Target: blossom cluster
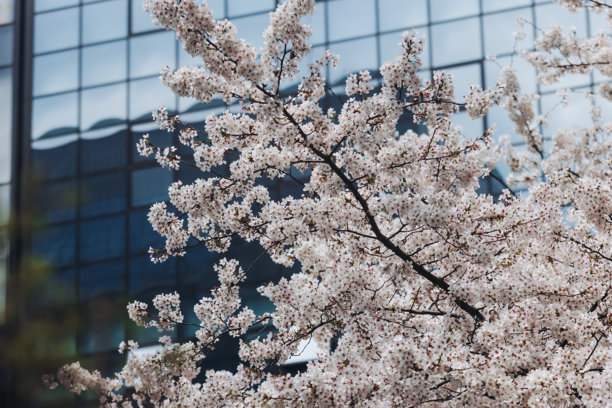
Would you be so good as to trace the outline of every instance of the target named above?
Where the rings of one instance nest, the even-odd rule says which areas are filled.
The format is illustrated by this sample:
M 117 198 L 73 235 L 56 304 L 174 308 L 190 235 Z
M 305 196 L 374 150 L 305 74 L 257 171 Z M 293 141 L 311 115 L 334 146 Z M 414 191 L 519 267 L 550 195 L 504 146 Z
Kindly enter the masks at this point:
M 48 384 L 60 383 L 77 393 L 87 388 L 101 395 L 101 406 L 226 407 L 507 407 L 604 407 L 612 398 L 612 284 L 612 124 L 604 121 L 603 108 L 591 109 L 591 126 L 549 130 L 547 117 L 536 113 L 537 94 L 524 94 L 513 67 L 504 68 L 494 89 L 474 88 L 457 99 L 452 74 L 441 71 L 424 83 L 418 75 L 424 43 L 415 32 L 403 34 L 399 56 L 380 67 L 380 87 L 375 89 L 370 71 L 350 74 L 345 83 L 346 96 L 339 108 L 324 108 L 322 100 L 329 93 L 324 68 L 337 65 L 339 57 L 327 52 L 308 68 L 294 95 L 280 93 L 284 81 L 298 77 L 298 62 L 308 53 L 310 29 L 299 20 L 313 11 L 314 0 L 286 0 L 271 15 L 261 51 L 239 38 L 235 26 L 227 20 L 216 21 L 207 6 L 191 0 L 148 0 L 145 6 L 159 25 L 176 32 L 188 53 L 202 59 L 202 67 L 164 71 L 161 80 L 176 93 L 208 101 L 217 96 L 243 110 L 207 116 L 204 129 L 196 129 L 161 109 L 154 114 L 160 129 L 179 133 L 180 143 L 193 150 L 193 163 L 203 175 L 191 183 L 175 182 L 169 188 L 170 203 L 154 203 L 147 217 L 155 230 L 167 240 L 164 248 L 149 250 L 154 262 L 185 254 L 191 245 L 202 244 L 212 251 L 227 252 L 234 237 L 259 244 L 273 261 L 297 271 L 257 289 L 274 304 L 274 312 L 258 315 L 241 301 L 240 287 L 252 271 L 225 257 L 213 267 L 220 284 L 193 306 L 197 322 L 184 322 L 178 293 L 155 296 L 152 307 L 137 300 L 128 306 L 129 317 L 138 325 L 165 330 L 187 323 L 199 326 L 194 341 L 174 344 L 167 336 L 160 338 L 160 352 L 134 355 L 116 377 L 108 379 L 73 364 L 65 367 Z M 541 34 L 535 49 L 522 55 L 541 71 L 540 82 L 555 82 L 568 73 L 612 75 L 609 39 L 601 35 L 585 39 L 554 26 Z M 462 109 L 474 118 L 483 117 L 494 104 L 505 109 L 526 149 L 516 150 L 507 135 L 496 140 L 492 127 L 481 134 L 464 135 L 453 123 L 453 114 Z M 223 336 L 239 337 L 241 363 L 233 372 L 209 370 L 199 375 L 208 354 Z M 300 373 L 277 375 L 277 367 L 301 351 L 302 343 L 314 342 L 324 351 Z M 497 199 L 480 191 L 480 182 L 491 173 L 501 156 L 513 174 L 499 181 L 507 188 Z M 162 165 L 171 166 L 173 150 L 154 147 L 145 137 L 137 147 L 142 154 L 158 154 Z M 584 6 L 609 14 L 604 2 L 558 0 L 572 11 Z M 268 187 L 277 182 L 292 183 L 301 193 L 278 197 Z M 398 131 L 400 118 L 410 117 L 423 131 Z M 528 190 L 520 194 L 507 187 L 513 179 Z M 611 94 L 609 84 L 600 86 L 603 96 Z M 572 103 L 568 94 L 560 94 L 561 103 Z M 545 143 L 544 130 L 551 133 L 550 147 Z

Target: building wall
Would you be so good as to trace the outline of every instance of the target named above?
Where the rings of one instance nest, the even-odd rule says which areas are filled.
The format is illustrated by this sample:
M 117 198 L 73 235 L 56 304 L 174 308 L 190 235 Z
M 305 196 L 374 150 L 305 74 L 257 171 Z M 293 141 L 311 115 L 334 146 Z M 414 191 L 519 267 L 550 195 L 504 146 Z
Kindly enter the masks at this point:
M 46 369 L 76 357 L 112 373 L 123 361 L 114 351 L 121 340 L 132 338 L 144 345 L 154 343 L 158 334 L 140 331 L 126 321 L 125 302 L 135 299 L 147 300 L 157 293 L 178 290 L 188 306 L 195 302 L 216 284 L 211 264 L 218 256 L 196 247 L 185 257 L 158 264 L 149 263 L 147 248 L 164 245 L 145 220 L 150 203 L 167 199 L 167 186 L 174 180 L 192 180 L 199 175 L 186 167 L 177 172 L 159 168 L 154 161 L 138 157 L 134 143 L 146 132 L 155 144 L 166 145 L 176 141 L 176 135 L 159 132 L 151 121 L 151 110 L 161 105 L 181 114 L 184 121 L 202 126 L 205 116 L 222 111 L 221 105 L 203 105 L 188 99 L 178 99 L 157 80 L 161 68 L 198 63 L 180 48 L 171 32 L 160 31 L 142 10 L 141 0 L 23 0 L 20 19 L 24 32 L 16 37 L 10 12 L 0 22 L 0 209 L 9 207 L 11 181 L 21 180 L 13 206 L 21 221 L 23 242 L 21 267 L 10 272 L 24 289 L 14 295 L 20 307 L 13 316 L 16 331 L 39 340 L 31 343 L 18 336 L 18 344 Z M 313 52 L 305 64 L 312 61 L 327 48 L 342 56 L 338 69 L 328 73 L 329 83 L 339 95 L 344 92 L 343 79 L 347 74 L 368 68 L 375 72 L 379 64 L 397 55 L 402 32 L 413 27 L 427 38 L 421 74 L 427 80 L 436 69 L 450 69 L 455 75 L 458 95 L 466 93 L 470 84 L 493 86 L 500 70 L 496 63 L 486 61 L 485 56 L 496 54 L 501 65 L 509 62 L 515 45 L 511 32 L 520 30 L 513 22 L 520 14 L 544 27 L 554 21 L 576 26 L 579 33 L 593 32 L 603 25 L 595 16 L 583 14 L 572 17 L 547 1 L 517 0 L 332 0 L 317 2 L 315 14 L 308 18 L 313 30 Z M 208 2 L 218 18 L 228 17 L 237 25 L 240 35 L 259 47 L 275 0 L 213 0 Z M 270 307 L 255 291 L 258 285 L 289 272 L 263 260 L 249 278 L 243 294 L 257 312 Z M 463 111 L 455 118 L 467 135 L 479 134 L 494 122 L 500 132 L 511 132 L 513 127 L 502 112 L 495 108 L 485 119 L 471 122 Z M 17 96 L 18 106 L 12 106 L 11 90 L 15 70 L 9 45 L 15 37 L 22 42 L 16 47 L 26 53 L 19 62 L 19 72 L 31 73 L 18 85 L 29 92 Z M 555 88 L 536 88 L 533 69 L 515 58 L 515 63 L 529 90 L 542 91 L 541 107 L 548 110 Z M 249 265 L 260 253 L 259 247 L 238 242 L 230 255 Z M 236 362 L 228 358 L 236 344 L 228 343 L 206 361 L 212 367 L 230 367 Z M 16 386 L 29 370 L 11 377 L 15 390 L 10 398 L 24 402 L 23 387 Z M 63 396 L 36 395 L 32 406 L 52 404 L 51 399 L 64 406 Z M 554 121 L 580 120 L 581 111 L 555 116 Z M 295 193 L 290 183 L 274 187 L 277 195 Z M 26 117 L 15 130 L 11 118 L 17 109 Z M 565 86 L 593 87 L 595 76 L 586 82 L 569 81 Z M 0 252 L 0 283 L 7 257 L 5 249 Z M 16 172 L 11 179 L 11 157 L 21 157 Z M 176 336 L 188 339 L 194 332 L 181 327 Z M 17 156 L 9 155 L 11 140 L 20 147 Z M 487 179 L 482 186 L 492 192 L 500 189 Z M 7 216 L 0 217 L 0 235 L 6 232 Z M 57 334 L 43 323 L 50 320 L 59 328 Z M 534 35 L 533 28 L 527 27 L 529 37 Z M 187 319 L 195 320 L 187 308 Z M 288 92 L 297 84 L 288 84 Z M 579 109 L 589 109 L 584 102 Z M 500 165 L 499 173 L 508 171 Z

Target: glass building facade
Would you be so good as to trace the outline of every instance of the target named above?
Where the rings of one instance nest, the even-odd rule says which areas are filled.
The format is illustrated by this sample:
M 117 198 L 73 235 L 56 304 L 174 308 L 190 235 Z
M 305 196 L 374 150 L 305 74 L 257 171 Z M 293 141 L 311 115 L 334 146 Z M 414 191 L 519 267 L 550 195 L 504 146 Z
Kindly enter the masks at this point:
M 60 393 L 50 394 L 39 390 L 38 371 L 30 368 L 33 361 L 41 362 L 39 371 L 53 371 L 60 363 L 77 358 L 110 374 L 120 366 L 124 358 L 114 351 L 121 340 L 136 339 L 143 345 L 155 343 L 158 333 L 141 331 L 126 320 L 125 303 L 134 299 L 148 301 L 157 293 L 178 290 L 186 306 L 194 304 L 217 283 L 211 266 L 218 256 L 196 247 L 184 257 L 153 265 L 147 255 L 148 248 L 164 245 L 145 220 L 149 205 L 167 199 L 167 186 L 174 180 L 190 181 L 199 176 L 191 167 L 172 172 L 137 154 L 134 143 L 146 132 L 157 145 L 170 145 L 178 136 L 156 130 L 150 112 L 163 104 L 170 111 L 180 113 L 183 120 L 202 127 L 205 116 L 224 110 L 222 104 L 203 105 L 194 100 L 176 97 L 158 81 L 159 69 L 199 63 L 178 45 L 173 34 L 155 27 L 142 9 L 142 0 L 34 0 L 0 1 L 0 259 L 0 304 L 2 331 L 15 345 L 15 360 L 3 369 L 2 395 L 9 406 L 89 406 L 88 395 L 77 398 Z M 328 72 L 328 81 L 338 95 L 344 92 L 343 79 L 350 73 L 369 68 L 377 78 L 377 68 L 400 51 L 401 32 L 414 28 L 427 39 L 421 74 L 427 80 L 435 70 L 447 69 L 455 74 L 457 96 L 467 93 L 470 84 L 493 87 L 500 67 L 484 57 L 497 54 L 501 66 L 509 62 L 516 45 L 511 33 L 518 30 L 515 19 L 521 15 L 543 28 L 554 22 L 576 27 L 578 34 L 593 33 L 606 26 L 599 16 L 583 13 L 572 16 L 548 1 L 518 0 L 331 0 L 316 2 L 316 13 L 307 19 L 313 30 L 313 51 L 304 66 L 329 49 L 341 56 L 339 68 Z M 261 36 L 276 0 L 208 0 L 217 18 L 227 17 L 237 24 L 239 35 L 258 47 L 264 44 Z M 561 86 L 592 88 L 601 77 L 571 78 L 557 87 L 536 86 L 534 69 L 516 57 L 513 62 L 527 91 L 541 91 L 540 108 L 544 112 L 552 107 L 555 90 Z M 242 295 L 257 312 L 270 308 L 255 288 L 288 272 L 263 259 L 249 276 Z M 513 126 L 501 110 L 495 107 L 486 118 L 472 122 L 463 111 L 455 117 L 466 135 L 480 134 L 495 122 L 499 133 L 512 133 Z M 590 102 L 586 99 L 571 111 L 555 110 L 551 122 L 576 124 L 587 119 Z M 236 344 L 229 342 L 206 361 L 209 367 L 231 368 Z M 262 251 L 258 247 L 237 241 L 230 255 L 248 266 Z M 292 194 L 292 185 L 274 185 L 275 195 Z M 500 190 L 493 180 L 483 180 L 483 188 L 493 193 Z M 184 340 L 194 334 L 191 329 L 180 328 L 175 335 Z M 534 31 L 530 25 L 526 44 L 534 37 Z M 9 208 L 14 224 L 18 226 L 9 228 Z M 195 320 L 186 307 L 186 320 Z M 289 93 L 298 83 L 286 85 Z M 496 170 L 502 174 L 508 171 L 502 166 Z

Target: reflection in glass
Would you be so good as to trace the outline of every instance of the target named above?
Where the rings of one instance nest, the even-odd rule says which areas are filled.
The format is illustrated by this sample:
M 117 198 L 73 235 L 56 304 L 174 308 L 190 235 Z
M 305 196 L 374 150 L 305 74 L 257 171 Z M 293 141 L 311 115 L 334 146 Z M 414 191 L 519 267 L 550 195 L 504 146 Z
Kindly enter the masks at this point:
M 91 131 L 83 134 L 81 138 L 80 148 L 81 156 L 81 169 L 84 173 L 116 168 L 124 166 L 127 160 L 126 137 L 127 131 L 124 126 L 120 126 Z
M 130 231 L 129 236 L 129 250 L 130 254 L 136 254 L 143 255 L 147 254 L 150 247 L 157 248 L 161 248 L 165 246 L 164 238 L 156 232 L 153 229 L 147 218 L 148 210 L 139 210 L 130 214 L 129 227 Z
M 34 5 L 35 12 L 39 12 L 76 5 L 79 3 L 79 0 L 35 0 Z
M 531 8 L 524 8 L 522 9 L 489 15 L 485 16 L 483 21 L 484 33 L 485 55 L 497 55 L 514 51 L 514 49 L 518 50 L 527 48 L 528 43 L 532 38 L 532 27 L 528 25 L 521 27 L 515 21 L 521 16 L 525 17 L 528 21 L 531 20 Z M 520 31 L 527 33 L 526 38 L 522 41 L 516 41 L 512 33 Z
M 440 21 L 473 15 L 477 15 L 479 12 L 479 0 L 464 0 L 460 1 L 452 0 L 430 0 L 431 14 L 432 22 Z
M 110 1 L 83 6 L 82 11 L 83 43 L 86 44 L 126 37 L 127 35 L 127 4 L 126 0 L 112 0 Z
M 35 99 L 33 102 L 32 125 L 32 139 L 36 140 L 41 138 L 73 132 L 78 128 L 77 98 L 78 96 L 76 92 L 73 92 L 65 94 Z
M 271 11 L 275 6 L 275 0 L 261 0 L 257 1 L 249 0 L 228 0 L 228 13 L 230 17 L 252 13 L 267 11 Z
M 125 210 L 127 201 L 126 180 L 125 174 L 122 170 L 118 172 L 107 173 L 82 179 L 81 183 L 80 198 L 80 213 L 82 217 L 87 217 L 119 212 Z
M 140 206 L 149 204 L 160 201 L 168 200 L 168 187 L 172 182 L 172 173 L 167 169 L 157 167 L 133 171 L 131 180 L 132 184 L 131 196 L 132 202 L 132 206 Z
M 263 32 L 269 24 L 269 14 L 259 14 L 241 18 L 231 19 L 237 28 L 237 37 L 245 39 L 250 45 L 259 48 L 264 45 Z
M 481 75 L 480 62 L 475 64 L 471 64 L 450 69 L 450 71 L 453 75 L 455 88 L 455 100 L 462 102 L 464 101 L 464 96 L 470 92 L 470 85 L 476 85 L 482 88 L 481 79 Z
M 110 217 L 81 222 L 80 235 L 79 239 L 80 245 L 80 261 L 96 261 L 123 255 L 125 250 L 125 241 L 126 237 L 125 230 L 125 215 Z
M 124 261 L 113 261 L 109 262 L 105 262 L 85 267 L 80 269 L 79 278 L 79 293 L 80 301 L 88 301 L 96 298 L 107 297 L 110 295 L 120 293 L 124 291 L 124 279 L 126 266 Z
M 127 42 L 121 41 L 83 48 L 82 53 L 82 86 L 89 86 L 124 80 L 127 75 Z
M 78 49 L 39 56 L 34 58 L 33 91 L 34 96 L 76 89 L 78 86 Z
M 79 10 L 78 6 L 73 8 L 36 15 L 34 25 L 34 52 L 39 53 L 78 46 L 79 30 L 79 26 L 78 22 Z
M 0 65 L 6 65 L 11 63 L 13 59 L 13 42 L 14 28 L 11 24 L 6 26 L 0 26 Z
M 36 209 L 36 213 L 42 215 L 42 222 L 53 223 L 67 221 L 75 218 L 76 214 L 76 207 L 77 187 L 75 179 L 56 183 L 51 183 L 37 189 L 35 193 L 37 197 L 35 204 Z
M 335 85 L 340 81 L 343 83 L 347 75 L 356 72 L 367 69 L 372 70 L 377 70 L 376 39 L 372 37 L 330 45 L 330 50 L 340 56 L 340 62 L 336 69 L 330 68 L 330 82 Z
M 7 185 L 0 185 L 0 226 L 5 226 L 8 222 L 8 217 L 10 210 L 10 185 L 6 184 Z M 2 257 L 2 253 L 0 253 L 0 257 Z M 3 242 L 1 247 L 4 247 Z
M 11 175 L 11 153 L 12 111 L 12 68 L 0 69 L 0 146 L 3 146 L 0 149 L 0 183 L 9 182 Z
M 31 145 L 32 151 L 32 167 L 34 172 L 37 177 L 45 179 L 52 179 L 70 176 L 76 174 L 76 157 L 78 134 L 69 135 L 34 141 Z
M 129 281 L 129 293 L 134 296 L 141 298 L 144 296 L 152 296 L 156 295 L 162 291 L 171 291 L 176 284 L 176 275 L 174 270 L 175 260 L 173 257 L 163 264 L 159 263 L 155 264 L 151 262 L 149 256 L 143 256 L 139 257 L 134 257 L 130 259 Z
M 176 44 L 175 37 L 172 32 L 161 32 L 143 36 L 136 37 L 130 39 L 130 78 L 152 75 L 158 75 L 163 67 L 167 65 L 171 68 L 175 68 L 175 48 Z
M 383 31 L 401 29 L 422 25 L 427 23 L 427 7 L 426 0 L 412 0 L 408 1 L 386 0 L 379 0 L 379 10 L 380 30 Z M 424 30 L 421 34 L 425 34 Z
M 483 12 L 495 11 L 517 7 L 527 5 L 529 5 L 533 2 L 530 0 L 515 0 L 511 1 L 505 0 L 486 0 L 482 2 Z
M 83 323 L 80 328 L 79 339 L 79 351 L 82 353 L 89 353 L 113 350 L 116 350 L 117 344 L 124 340 L 124 324 L 122 318 L 125 312 L 125 308 L 120 306 L 124 304 L 120 299 L 97 298 L 89 301 L 82 312 L 83 316 Z
M 140 80 L 130 81 L 130 119 L 138 119 L 151 118 L 152 111 L 164 105 L 170 113 L 176 111 L 176 97 L 169 88 L 165 87 L 157 77 Z
M 67 266 L 74 263 L 75 257 L 76 240 L 74 223 L 57 226 L 35 231 L 31 236 L 31 253 L 34 258 L 39 258 L 54 267 Z
M 321 3 L 316 3 L 315 6 L 314 13 L 310 15 L 305 16 L 301 21 L 301 22 L 310 26 L 312 33 L 312 35 L 309 40 L 311 44 L 320 44 L 325 42 L 326 38 L 325 27 L 326 27 L 325 20 L 325 5 Z
M 120 84 L 90 89 L 82 91 L 81 110 L 81 127 L 83 130 L 88 129 L 92 129 L 122 122 L 126 119 L 126 84 Z
M 14 0 L 2 0 L 0 3 L 0 25 L 7 24 L 11 23 L 14 18 Z
M 432 35 L 433 63 L 436 66 L 446 65 L 463 61 L 467 61 L 481 58 L 480 37 L 480 27 L 478 18 L 472 18 L 450 23 L 433 25 L 431 29 Z M 465 44 L 472 45 L 466 48 Z M 461 35 L 456 34 L 461 32 Z
M 131 0 L 131 30 L 132 34 L 158 29 L 160 28 L 153 24 L 152 19 L 143 9 L 141 0 Z
M 336 0 L 338 1 L 328 2 L 328 6 L 329 20 L 333 22 L 329 25 L 329 41 L 335 41 L 363 35 L 372 34 L 375 30 L 375 11 L 374 0 Z
M 536 15 L 536 25 L 539 29 L 546 30 L 550 25 L 555 24 L 561 25 L 565 31 L 571 27 L 575 27 L 578 38 L 586 36 L 586 14 L 582 8 L 578 8 L 578 12 L 574 13 L 570 13 L 562 7 L 551 3 L 552 4 L 539 5 L 535 7 Z

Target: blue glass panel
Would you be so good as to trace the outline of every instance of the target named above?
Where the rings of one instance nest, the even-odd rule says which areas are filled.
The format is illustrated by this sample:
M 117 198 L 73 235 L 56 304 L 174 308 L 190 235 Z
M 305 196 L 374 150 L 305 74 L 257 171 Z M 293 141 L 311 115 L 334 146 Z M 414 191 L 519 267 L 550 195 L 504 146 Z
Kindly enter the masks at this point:
M 32 143 L 32 169 L 37 177 L 45 179 L 50 179 L 70 176 L 76 174 L 77 163 L 76 156 L 78 135 L 68 135 L 54 138 L 36 141 Z
M 375 6 L 373 0 L 336 0 L 338 1 L 328 2 L 329 21 L 334 22 L 329 25 L 329 41 L 335 41 L 365 35 L 375 33 Z
M 6 65 L 11 63 L 13 59 L 13 37 L 14 29 L 13 25 L 8 25 L 6 26 L 0 26 L 0 65 Z
M 78 95 L 75 91 L 70 93 L 35 99 L 33 102 L 32 127 L 32 139 L 35 140 L 73 132 L 78 129 L 78 118 L 77 105 Z
M 86 90 L 82 92 L 81 103 L 81 128 L 84 130 L 89 129 L 93 129 L 110 125 L 115 125 L 122 122 L 126 119 L 127 103 L 126 83 L 113 85 Z
M 458 67 L 452 68 L 449 71 L 453 74 L 455 87 L 455 100 L 462 102 L 464 101 L 464 96 L 470 92 L 470 85 L 476 85 L 482 88 L 481 73 L 481 68 L 480 63 L 476 63 Z
M 324 43 L 326 39 L 325 20 L 325 10 L 326 12 L 325 4 L 319 2 L 315 4 L 315 9 L 313 14 L 305 16 L 301 21 L 305 24 L 309 25 L 311 29 L 312 33 L 309 42 L 312 44 L 319 44 Z
M 161 69 L 167 65 L 171 68 L 175 68 L 175 52 L 176 42 L 174 33 L 170 32 L 162 32 L 136 37 L 130 39 L 130 78 L 154 75 L 159 75 Z
M 452 121 L 454 125 L 458 125 L 462 127 L 461 133 L 467 137 L 475 138 L 483 134 L 484 128 L 482 119 L 471 120 L 468 115 L 466 111 L 462 111 L 455 114 L 453 117 Z
M 144 10 L 142 6 L 143 2 L 140 0 L 131 0 L 131 33 L 137 33 L 159 29 L 159 27 L 154 25 L 151 18 Z
M 125 314 L 125 309 L 124 302 L 119 299 L 98 299 L 90 301 L 81 313 L 83 313 L 83 323 L 80 328 L 79 339 L 79 351 L 83 353 L 88 353 L 112 350 L 115 351 L 119 343 L 124 340 L 124 323 L 123 318 Z
M 456 18 L 475 15 L 479 14 L 479 0 L 464 0 L 460 1 L 454 0 L 430 0 L 432 22 L 441 21 Z
M 7 0 L 2 3 L 4 7 L 0 7 L 0 25 L 8 24 L 14 21 L 14 0 Z
M 249 243 L 239 239 L 233 239 L 231 248 L 225 257 L 238 260 L 245 271 L 246 271 L 261 254 L 264 250 L 260 245 L 253 242 Z M 268 255 L 263 255 L 253 266 L 247 275 L 246 281 L 253 284 L 273 281 L 279 277 L 279 266 L 272 261 Z
M 163 248 L 165 245 L 165 239 L 155 231 L 154 231 L 147 218 L 148 210 L 140 210 L 130 214 L 129 248 L 130 254 L 137 254 L 142 255 L 147 254 L 150 247 L 157 248 Z
M 127 42 L 125 40 L 116 42 L 83 48 L 82 53 L 82 85 L 86 87 L 89 86 L 112 82 L 123 80 L 127 77 Z
M 132 161 L 137 162 L 150 161 L 154 161 L 154 156 L 144 157 L 139 154 L 135 146 L 144 134 L 149 134 L 149 141 L 155 146 L 164 148 L 171 145 L 173 136 L 172 133 L 161 130 L 153 123 L 145 123 L 140 125 L 134 125 L 131 130 L 132 136 L 131 140 L 132 146 Z
M 80 144 L 81 152 L 81 170 L 84 172 L 90 172 L 117 168 L 125 165 L 127 161 L 126 141 L 127 129 L 123 126 L 119 126 L 88 132 L 82 135 L 82 139 Z
M 510 1 L 506 0 L 486 0 L 482 2 L 483 12 L 497 11 L 531 4 L 531 0 L 514 0 Z
M 213 265 L 221 256 L 217 253 L 213 253 L 209 251 L 203 245 L 192 248 L 187 252 L 185 256 L 178 259 L 178 272 L 181 285 L 192 289 L 198 293 L 200 297 L 208 294 L 213 287 L 218 285 L 217 276 L 213 269 Z
M 151 118 L 152 111 L 164 105 L 170 113 L 176 111 L 176 97 L 171 90 L 164 86 L 158 78 L 154 77 L 130 82 L 130 120 L 139 119 Z
M 79 36 L 79 26 L 78 22 L 79 10 L 77 6 L 73 8 L 36 15 L 34 19 L 34 52 L 39 53 L 78 46 Z
M 3 229 L 8 222 L 8 218 L 10 211 L 10 195 L 11 187 L 9 183 L 4 185 L 0 185 L 0 225 Z M 0 258 L 4 258 L 6 254 L 2 251 L 0 251 Z M 2 233 L 7 233 L 4 229 Z
M 34 58 L 33 93 L 36 96 L 70 90 L 78 88 L 78 50 L 71 50 L 69 51 L 56 53 L 39 56 Z
M 251 45 L 257 48 L 264 46 L 263 32 L 269 24 L 269 15 L 267 14 L 261 14 L 240 18 L 232 19 L 232 21 L 236 26 L 238 31 L 237 36 L 246 40 Z
M 65 225 L 61 225 L 33 232 L 31 238 L 31 252 L 33 257 L 42 259 L 52 266 L 57 267 L 66 266 L 74 263 L 75 257 L 76 237 L 74 224 L 69 224 Z
M 36 201 L 36 213 L 42 217 L 43 221 L 48 223 L 65 221 L 74 219 L 76 215 L 76 209 L 77 187 L 75 179 L 67 181 L 49 184 L 37 189 L 36 194 L 38 199 Z
M 134 257 L 130 259 L 129 284 L 129 293 L 140 298 L 141 295 L 148 296 L 154 296 L 162 291 L 166 293 L 173 290 L 176 284 L 175 264 L 174 257 L 163 263 L 152 263 L 148 256 L 142 256 L 140 257 Z
M 35 12 L 39 12 L 76 5 L 79 3 L 79 0 L 35 0 L 34 5 Z
M 275 0 L 261 0 L 257 1 L 247 0 L 228 0 L 228 12 L 229 16 L 233 17 L 233 16 L 272 10 L 275 6 Z
M 485 50 L 485 55 L 498 55 L 504 53 L 511 53 L 515 48 L 515 41 L 517 50 L 527 48 L 532 38 L 532 27 L 528 25 L 521 27 L 516 23 L 517 18 L 523 15 L 526 19 L 531 20 L 531 8 L 524 8 L 522 9 L 489 15 L 485 16 L 483 21 Z M 517 42 L 511 33 L 522 31 L 527 34 L 525 40 Z
M 81 301 L 86 301 L 95 298 L 102 298 L 125 292 L 125 280 L 126 266 L 124 261 L 113 261 L 100 263 L 81 268 L 79 274 L 79 296 Z
M 47 268 L 43 273 L 42 279 L 32 282 L 27 282 L 31 285 L 28 289 L 28 306 L 29 312 L 34 313 L 44 312 L 59 306 L 67 306 L 74 305 L 76 300 L 75 270 L 71 268 L 67 269 L 54 270 Z
M 340 62 L 336 69 L 330 69 L 330 82 L 335 85 L 340 82 L 343 83 L 347 75 L 353 73 L 366 69 L 373 70 L 378 70 L 377 63 L 376 39 L 372 37 L 361 39 L 334 44 L 330 47 L 331 51 L 340 56 Z
M 132 187 L 131 191 L 132 197 L 132 206 L 138 206 L 150 204 L 155 202 L 168 200 L 168 194 L 167 190 L 172 181 L 172 173 L 168 169 L 157 167 L 147 169 L 137 170 L 132 173 Z
M 9 182 L 11 175 L 11 150 L 12 138 L 11 134 L 12 130 L 12 75 L 13 71 L 10 67 L 5 69 L 0 69 L 0 146 L 4 147 L 0 151 L 0 183 Z
M 380 30 L 383 31 L 401 29 L 422 25 L 427 23 L 427 4 L 426 0 L 412 0 L 408 1 L 386 0 L 379 0 L 379 12 Z
M 100 175 L 81 179 L 81 216 L 86 217 L 112 213 L 124 210 L 126 207 L 127 196 L 126 180 L 125 173 L 122 171 L 119 172 L 107 173 Z
M 110 1 L 83 6 L 82 11 L 83 43 L 86 44 L 126 37 L 127 35 L 127 0 L 112 0 Z
M 256 286 L 241 286 L 239 291 L 242 301 L 243 305 L 250 307 L 254 311 L 256 315 L 260 315 L 264 313 L 270 313 L 274 311 L 274 307 L 272 302 L 267 298 L 261 295 L 257 290 L 258 285 Z
M 552 24 L 559 24 L 566 30 L 571 27 L 575 27 L 578 37 L 582 37 L 586 36 L 586 13 L 582 9 L 577 13 L 569 13 L 565 8 L 561 7 L 557 4 L 550 3 L 536 6 L 536 26 L 540 29 L 545 30 Z
M 431 29 L 432 33 L 433 65 L 440 66 L 477 59 L 481 58 L 480 35 L 480 26 L 478 18 L 472 18 L 449 23 L 433 25 Z M 456 34 L 461 32 L 461 36 Z M 471 45 L 466 48 L 466 44 Z
M 82 222 L 80 232 L 80 261 L 96 261 L 123 255 L 125 251 L 126 228 L 125 227 L 125 216 L 122 215 Z

